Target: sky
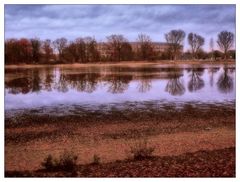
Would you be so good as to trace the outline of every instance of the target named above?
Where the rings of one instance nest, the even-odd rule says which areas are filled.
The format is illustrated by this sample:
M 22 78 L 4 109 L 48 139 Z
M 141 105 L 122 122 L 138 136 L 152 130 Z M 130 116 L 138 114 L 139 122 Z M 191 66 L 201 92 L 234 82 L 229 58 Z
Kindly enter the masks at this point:
M 5 5 L 5 39 L 12 38 L 20 38 L 25 37 L 27 38 L 54 39 L 62 37 L 72 40 L 79 37 L 94 36 L 97 41 L 106 41 L 106 36 L 113 34 L 122 34 L 130 41 L 136 41 L 138 34 L 143 33 L 149 35 L 153 41 L 165 42 L 165 33 L 175 29 L 181 29 L 185 31 L 186 35 L 191 32 L 199 34 L 205 38 L 204 50 L 209 50 L 209 41 L 211 37 L 216 41 L 218 32 L 225 30 L 235 33 L 235 22 L 236 16 L 235 9 L 235 5 L 213 5 Z M 188 49 L 187 40 L 185 37 L 184 50 Z M 217 48 L 216 42 L 214 47 Z

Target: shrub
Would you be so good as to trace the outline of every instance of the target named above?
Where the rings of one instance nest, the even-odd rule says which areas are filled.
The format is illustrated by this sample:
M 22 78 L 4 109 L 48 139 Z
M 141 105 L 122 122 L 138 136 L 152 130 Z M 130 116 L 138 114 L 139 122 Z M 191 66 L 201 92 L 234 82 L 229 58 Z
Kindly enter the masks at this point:
M 153 153 L 155 149 L 156 148 L 152 146 L 148 146 L 148 144 L 147 140 L 140 140 L 142 141 L 138 141 L 135 145 L 130 148 L 130 153 L 134 156 L 132 157 L 136 160 L 141 160 L 152 157 L 152 153 Z
M 44 160 L 42 163 L 42 165 L 46 170 L 51 171 L 63 170 L 64 171 L 75 171 L 77 165 L 77 161 L 78 157 L 74 154 L 73 153 L 68 151 L 64 151 L 60 156 L 59 159 L 55 158 L 52 157 L 52 155 L 48 155 Z
M 94 154 L 93 159 L 92 165 L 93 164 L 99 164 L 100 162 L 100 157 L 98 155 Z
M 43 167 L 49 171 L 55 170 L 58 164 L 58 161 L 57 163 L 56 159 L 53 158 L 51 154 L 49 154 L 44 160 L 41 164 Z
M 76 168 L 77 164 L 77 161 L 78 157 L 71 152 L 65 151 L 64 152 L 62 155 L 60 155 L 59 165 L 62 170 L 67 171 L 72 171 Z

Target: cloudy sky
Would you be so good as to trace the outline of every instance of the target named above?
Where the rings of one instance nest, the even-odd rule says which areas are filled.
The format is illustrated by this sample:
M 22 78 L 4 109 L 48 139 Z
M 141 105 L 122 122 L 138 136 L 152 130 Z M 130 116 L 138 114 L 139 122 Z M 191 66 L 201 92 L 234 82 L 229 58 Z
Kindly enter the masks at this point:
M 5 39 L 10 38 L 20 38 L 25 37 L 29 38 L 36 37 L 43 39 L 49 38 L 54 39 L 61 37 L 65 37 L 72 40 L 78 37 L 89 36 L 93 36 L 99 41 L 104 41 L 106 36 L 113 34 L 122 34 L 130 41 L 135 41 L 139 33 L 144 33 L 149 35 L 153 41 L 165 42 L 164 34 L 173 29 L 183 29 L 187 34 L 191 32 L 198 33 L 206 38 L 205 49 L 208 49 L 209 40 L 212 36 L 216 40 L 217 35 L 220 31 L 225 30 L 231 31 L 235 34 L 235 5 L 5 5 Z M 185 50 L 187 47 L 187 43 L 185 40 Z

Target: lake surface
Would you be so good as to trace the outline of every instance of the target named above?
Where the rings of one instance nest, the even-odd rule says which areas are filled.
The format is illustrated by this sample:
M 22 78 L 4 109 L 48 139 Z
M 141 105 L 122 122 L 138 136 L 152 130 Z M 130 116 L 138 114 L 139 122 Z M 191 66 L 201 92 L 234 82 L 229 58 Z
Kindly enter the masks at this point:
M 131 103 L 139 104 L 151 102 L 156 103 L 156 107 L 160 107 L 167 104 L 173 104 L 177 107 L 189 103 L 205 104 L 234 105 L 235 101 L 235 65 L 229 65 L 161 65 L 157 64 L 141 65 L 132 65 L 131 66 L 115 65 L 106 65 L 77 67 L 75 66 L 56 66 L 29 68 L 11 68 L 5 69 L 5 110 L 7 111 L 40 108 L 59 108 L 64 107 L 69 109 L 82 107 L 93 108 L 105 108 L 109 106 L 124 107 L 130 107 Z

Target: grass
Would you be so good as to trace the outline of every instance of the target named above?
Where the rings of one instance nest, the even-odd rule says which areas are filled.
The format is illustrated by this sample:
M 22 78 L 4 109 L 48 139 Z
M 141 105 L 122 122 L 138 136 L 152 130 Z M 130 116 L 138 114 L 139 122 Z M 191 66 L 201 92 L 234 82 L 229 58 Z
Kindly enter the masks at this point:
M 145 139 L 143 140 L 141 140 L 137 142 L 132 146 L 130 148 L 130 152 L 133 157 L 134 160 L 142 160 L 147 158 L 151 158 L 153 155 L 153 153 L 155 149 L 155 147 L 149 145 L 148 141 Z
M 56 171 L 61 171 L 72 172 L 76 171 L 77 168 L 77 164 L 78 156 L 76 155 L 71 151 L 69 151 L 65 150 L 59 157 L 59 158 L 54 157 L 50 154 L 45 158 L 41 164 L 44 169 L 49 172 Z M 148 141 L 145 138 L 144 140 L 140 140 L 135 143 L 134 145 L 130 147 L 130 152 L 132 155 L 134 160 L 142 160 L 153 157 L 152 156 L 153 151 L 154 153 L 155 147 L 149 145 Z M 94 153 L 92 162 L 89 164 L 95 165 L 99 165 L 100 163 L 101 158 L 96 154 L 95 155 Z

